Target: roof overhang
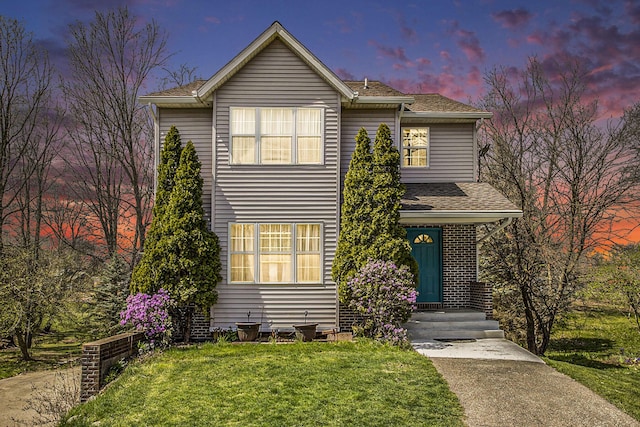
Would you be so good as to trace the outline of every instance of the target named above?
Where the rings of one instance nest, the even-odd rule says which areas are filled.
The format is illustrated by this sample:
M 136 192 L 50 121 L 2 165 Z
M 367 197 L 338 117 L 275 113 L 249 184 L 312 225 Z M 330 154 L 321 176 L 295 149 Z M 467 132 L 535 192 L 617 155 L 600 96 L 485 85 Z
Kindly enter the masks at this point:
M 446 224 L 484 224 L 496 222 L 508 218 L 519 218 L 523 216 L 523 212 L 519 210 L 488 210 L 480 211 L 458 210 L 400 210 L 400 223 L 404 225 L 422 225 L 427 224 L 431 225 Z
M 472 120 L 485 119 L 489 119 L 493 117 L 493 113 L 489 112 L 453 112 L 455 111 L 447 112 L 422 112 L 404 111 L 402 117 L 408 119 L 465 119 Z
M 203 108 L 211 105 L 194 97 L 180 96 L 139 96 L 138 101 L 142 104 L 154 104 L 162 107 L 173 108 L 187 107 L 196 108 Z

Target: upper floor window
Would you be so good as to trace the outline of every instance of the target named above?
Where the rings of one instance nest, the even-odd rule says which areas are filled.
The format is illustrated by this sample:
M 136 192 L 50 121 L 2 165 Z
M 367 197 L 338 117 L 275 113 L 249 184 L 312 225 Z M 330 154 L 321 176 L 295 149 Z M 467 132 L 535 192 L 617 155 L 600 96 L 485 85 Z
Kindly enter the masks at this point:
M 425 167 L 429 166 L 429 128 L 410 128 L 406 127 L 402 129 L 402 163 L 403 167 Z
M 322 108 L 264 108 L 243 108 L 232 107 L 230 111 L 231 121 L 231 164 L 322 164 L 323 153 L 322 148 L 323 112 Z

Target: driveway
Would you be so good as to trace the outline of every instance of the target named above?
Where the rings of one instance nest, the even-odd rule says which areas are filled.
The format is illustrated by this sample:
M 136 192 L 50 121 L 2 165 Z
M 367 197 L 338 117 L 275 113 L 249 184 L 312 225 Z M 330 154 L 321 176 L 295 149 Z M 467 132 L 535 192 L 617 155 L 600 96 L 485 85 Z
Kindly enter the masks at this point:
M 47 371 L 31 372 L 0 380 L 0 427 L 31 426 L 38 417 L 37 411 L 33 409 L 24 410 L 30 400 L 42 402 L 42 397 L 46 396 L 47 403 L 51 402 L 70 392 L 79 391 L 80 375 L 80 367 L 75 368 Z
M 470 342 L 443 343 L 434 341 L 413 343 L 415 349 L 430 358 L 458 397 L 465 411 L 467 426 L 516 426 L 520 427 L 539 426 L 551 427 L 556 426 L 640 426 L 638 422 L 581 384 L 547 366 L 542 360 L 511 342 L 503 339 L 484 339 Z

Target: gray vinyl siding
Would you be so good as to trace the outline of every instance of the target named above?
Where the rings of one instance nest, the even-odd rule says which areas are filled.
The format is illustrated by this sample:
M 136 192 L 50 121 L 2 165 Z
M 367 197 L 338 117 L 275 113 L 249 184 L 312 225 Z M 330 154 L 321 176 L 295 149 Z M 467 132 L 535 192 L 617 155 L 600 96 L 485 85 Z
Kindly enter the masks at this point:
M 474 182 L 474 169 L 473 124 L 419 124 L 411 123 L 411 127 L 429 127 L 430 133 L 430 166 L 426 168 L 401 168 L 401 181 L 407 183 L 444 182 Z M 347 109 L 342 112 L 341 126 L 342 130 L 341 138 L 342 142 L 341 151 L 341 184 L 343 183 L 355 145 L 355 138 L 360 128 L 364 127 L 372 141 L 372 148 L 378 126 L 382 123 L 389 125 L 392 137 L 398 148 L 400 143 L 400 128 L 396 129 L 396 110 L 387 110 Z
M 190 139 L 193 142 L 199 159 L 201 163 L 201 175 L 203 179 L 203 204 L 206 218 L 210 221 L 211 217 L 212 177 L 212 108 L 194 109 L 169 109 L 163 108 L 158 111 L 160 130 L 160 143 L 162 147 L 167 132 L 172 125 L 176 126 L 180 134 L 183 148 Z
M 343 183 L 355 146 L 355 139 L 361 127 L 365 128 L 372 143 L 372 147 L 375 139 L 375 135 L 380 124 L 384 123 L 388 125 L 392 136 L 395 140 L 396 130 L 396 110 L 392 109 L 381 109 L 377 110 L 359 109 L 346 109 L 342 111 L 341 126 L 341 138 L 342 142 L 341 149 L 341 183 Z
M 222 266 L 223 282 L 219 287 L 219 300 L 212 310 L 212 325 L 226 328 L 236 322 L 246 321 L 247 310 L 252 312 L 252 321 L 259 321 L 259 316 L 263 317 L 263 328 L 291 329 L 293 323 L 304 321 L 304 311 L 309 311 L 308 322 L 319 323 L 321 328 L 334 328 L 337 321 L 336 285 L 331 281 L 331 268 L 336 246 L 336 222 L 338 209 L 336 197 L 338 152 L 338 133 L 339 96 L 331 87 L 280 41 L 276 39 L 214 93 L 216 140 L 216 171 L 214 231 L 219 236 L 222 248 Z M 291 285 L 227 284 L 229 224 L 235 222 L 274 223 L 321 223 L 323 232 L 323 283 L 304 285 Z M 229 161 L 229 112 L 231 107 L 304 107 L 315 106 L 324 108 L 324 163 L 320 165 L 231 165 Z
M 420 125 L 412 124 L 406 126 L 417 127 L 429 127 L 430 136 L 429 143 L 429 168 L 401 168 L 402 181 L 408 183 L 443 182 L 474 182 L 474 169 L 473 124 L 434 124 Z

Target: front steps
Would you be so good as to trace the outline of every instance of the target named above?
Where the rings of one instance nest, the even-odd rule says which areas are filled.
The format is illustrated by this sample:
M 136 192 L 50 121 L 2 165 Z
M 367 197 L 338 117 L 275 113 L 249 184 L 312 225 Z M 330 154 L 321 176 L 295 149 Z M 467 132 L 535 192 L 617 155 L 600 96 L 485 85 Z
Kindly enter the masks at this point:
M 432 340 L 457 340 L 491 338 L 504 338 L 504 332 L 500 329 L 497 321 L 493 320 L 486 320 L 483 312 L 461 309 L 463 310 L 443 310 L 414 312 L 411 317 L 404 325 L 408 332 L 409 339 L 413 342 Z

